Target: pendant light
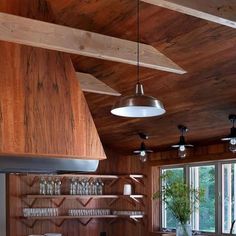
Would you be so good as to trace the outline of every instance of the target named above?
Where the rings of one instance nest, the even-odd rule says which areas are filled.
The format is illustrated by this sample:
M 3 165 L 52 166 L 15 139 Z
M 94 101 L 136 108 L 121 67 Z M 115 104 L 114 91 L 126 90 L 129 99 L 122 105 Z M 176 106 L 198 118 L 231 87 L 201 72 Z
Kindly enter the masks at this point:
M 223 141 L 229 141 L 229 150 L 234 153 L 236 153 L 236 129 L 234 125 L 236 120 L 236 115 L 229 115 L 229 120 L 231 121 L 232 125 L 229 136 L 221 139 Z
M 164 114 L 166 112 L 164 108 L 162 102 L 153 97 L 145 95 L 144 92 L 143 86 L 140 82 L 140 67 L 139 63 L 140 59 L 140 24 L 140 18 L 139 13 L 140 9 L 139 4 L 139 0 L 137 0 L 137 77 L 136 90 L 134 95 L 122 97 L 119 101 L 115 103 L 111 111 L 112 114 L 118 116 L 136 118 L 150 117 L 157 116 Z
M 188 130 L 188 128 L 184 126 L 180 125 L 179 124 L 178 128 L 181 134 L 179 139 L 179 143 L 175 145 L 170 146 L 173 148 L 178 148 L 178 156 L 182 159 L 186 158 L 187 152 L 186 148 L 189 147 L 193 147 L 193 145 L 191 144 L 186 144 L 185 138 L 184 136 L 184 132 L 185 134 Z
M 151 150 L 146 148 L 146 146 L 144 142 L 142 142 L 140 148 L 140 149 L 133 151 L 134 154 L 139 156 L 140 161 L 142 162 L 146 162 L 147 160 L 148 154 L 154 152 Z
M 146 148 L 146 146 L 144 142 L 145 141 L 142 141 L 139 149 L 138 150 L 134 150 L 133 153 L 133 154 L 138 155 L 141 162 L 146 162 L 147 160 L 148 154 L 154 152 L 151 150 Z M 146 134 L 142 133 L 138 133 L 139 137 L 143 140 L 147 140 L 148 138 L 148 136 Z

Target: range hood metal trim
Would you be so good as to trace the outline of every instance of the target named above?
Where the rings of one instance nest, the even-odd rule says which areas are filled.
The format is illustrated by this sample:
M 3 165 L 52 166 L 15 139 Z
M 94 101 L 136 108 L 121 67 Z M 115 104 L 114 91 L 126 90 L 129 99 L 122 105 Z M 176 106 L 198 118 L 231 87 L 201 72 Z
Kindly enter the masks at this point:
M 48 158 L 42 157 L 44 158 L 36 157 L 32 158 L 30 157 L 26 157 L 0 156 L 0 173 L 49 173 L 72 172 L 96 172 L 99 162 L 98 160 L 89 160 L 77 159 L 55 158 Z

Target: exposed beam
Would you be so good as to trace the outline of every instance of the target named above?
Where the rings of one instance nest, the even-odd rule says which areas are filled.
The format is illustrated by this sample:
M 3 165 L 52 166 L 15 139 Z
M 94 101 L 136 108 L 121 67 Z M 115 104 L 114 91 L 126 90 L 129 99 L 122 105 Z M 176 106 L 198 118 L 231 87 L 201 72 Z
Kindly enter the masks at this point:
M 120 96 L 121 94 L 110 87 L 90 74 L 78 72 L 76 72 L 77 78 L 79 79 L 81 88 L 84 91 L 94 93 L 110 95 L 115 96 Z
M 141 1 L 162 7 L 189 15 L 220 24 L 234 28 L 236 28 L 236 1 L 234 0 L 141 0 Z
M 107 36 L 82 30 L 67 27 L 40 21 L 30 19 L 4 13 L 0 13 L 0 40 L 48 49 L 87 56 L 107 60 L 125 63 L 135 65 L 137 64 L 136 59 L 136 42 L 121 39 Z M 140 66 L 181 74 L 186 73 L 183 69 L 153 47 L 145 44 L 140 44 Z

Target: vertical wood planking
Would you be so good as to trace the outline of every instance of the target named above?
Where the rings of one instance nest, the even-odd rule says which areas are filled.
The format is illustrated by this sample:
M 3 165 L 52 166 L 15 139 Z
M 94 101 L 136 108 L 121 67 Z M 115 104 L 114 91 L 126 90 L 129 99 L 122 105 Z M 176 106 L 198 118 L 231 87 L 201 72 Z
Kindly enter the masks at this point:
M 21 213 L 22 208 L 27 206 L 24 202 L 20 200 L 20 196 L 24 194 L 37 194 L 39 190 L 38 181 L 33 187 L 29 187 L 25 182 L 31 182 L 34 176 L 25 176 L 11 175 L 9 186 L 12 186 L 9 189 L 8 194 L 10 201 L 10 208 L 11 216 L 10 214 L 9 224 L 15 226 L 11 228 L 11 234 L 8 236 L 23 236 L 31 234 L 43 234 L 49 232 L 59 232 L 63 234 L 63 236 L 76 236 L 80 235 L 87 236 L 96 236 L 100 235 L 100 232 L 106 232 L 108 236 L 114 235 L 115 236 L 133 236 L 131 235 L 142 236 L 148 234 L 148 216 L 145 220 L 145 226 L 141 223 L 134 224 L 126 220 L 116 220 L 113 224 L 109 224 L 109 220 L 104 220 L 100 219 L 91 221 L 87 226 L 83 226 L 74 220 L 66 221 L 61 227 L 57 227 L 53 224 L 46 221 L 38 222 L 32 229 L 28 228 L 18 219 L 16 218 L 23 214 Z M 147 174 L 148 163 L 142 164 L 137 157 L 120 155 L 111 150 L 107 150 L 108 159 L 100 162 L 98 173 L 105 174 Z M 149 177 L 145 180 L 145 187 L 139 184 L 132 184 L 135 193 L 142 193 L 146 195 L 145 204 L 145 208 L 138 204 L 135 207 L 126 201 L 121 199 L 111 206 L 111 210 L 144 210 L 148 215 L 149 202 L 150 198 L 148 189 L 150 185 L 150 180 Z M 82 206 L 75 200 L 66 200 L 60 208 L 60 214 L 67 214 L 68 209 L 81 208 Z M 109 188 L 107 184 L 105 188 L 106 193 L 116 193 L 123 194 L 123 185 L 127 181 L 121 180 Z M 107 204 L 107 200 L 92 200 L 86 208 L 110 208 Z M 55 207 L 49 200 L 38 200 L 35 205 L 35 207 Z M 63 192 L 68 191 L 69 187 L 67 181 L 67 187 L 64 187 Z M 18 211 L 13 210 L 17 207 Z M 15 230 L 16 226 L 18 230 Z
M 4 42 L 0 42 L 0 48 L 2 60 L 0 67 L 0 145 L 0 154 L 21 155 L 67 157 L 89 159 L 102 159 L 106 158 L 102 145 L 84 96 L 82 92 L 69 56 L 63 53 L 9 43 Z M 44 19 L 48 20 L 52 19 L 51 14 L 46 1 L 13 0 L 5 1 L 0 2 L 0 11 L 17 14 L 41 20 Z

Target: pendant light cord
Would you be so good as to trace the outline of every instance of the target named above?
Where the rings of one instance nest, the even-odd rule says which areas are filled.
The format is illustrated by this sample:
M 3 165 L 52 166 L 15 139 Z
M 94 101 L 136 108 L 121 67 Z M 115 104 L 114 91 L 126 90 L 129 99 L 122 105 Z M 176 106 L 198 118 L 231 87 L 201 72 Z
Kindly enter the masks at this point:
M 139 69 L 140 63 L 139 64 L 140 59 L 140 54 L 139 56 L 140 52 L 140 0 L 137 0 L 137 31 L 136 29 L 137 33 L 137 82 L 139 85 L 140 81 L 140 67 Z

